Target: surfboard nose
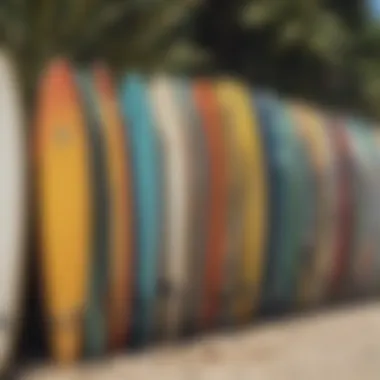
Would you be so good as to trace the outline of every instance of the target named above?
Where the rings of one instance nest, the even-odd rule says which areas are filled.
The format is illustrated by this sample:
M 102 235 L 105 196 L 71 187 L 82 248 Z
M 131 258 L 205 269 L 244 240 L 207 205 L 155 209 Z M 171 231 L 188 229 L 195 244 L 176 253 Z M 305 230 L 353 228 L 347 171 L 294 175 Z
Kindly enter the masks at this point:
M 72 88 L 68 83 L 73 83 L 73 70 L 70 63 L 67 59 L 57 58 L 50 63 L 46 68 L 46 71 L 44 77 L 44 83 L 48 83 L 49 88 L 53 88 L 56 95 L 61 99 L 65 98 L 68 94 L 72 92 Z

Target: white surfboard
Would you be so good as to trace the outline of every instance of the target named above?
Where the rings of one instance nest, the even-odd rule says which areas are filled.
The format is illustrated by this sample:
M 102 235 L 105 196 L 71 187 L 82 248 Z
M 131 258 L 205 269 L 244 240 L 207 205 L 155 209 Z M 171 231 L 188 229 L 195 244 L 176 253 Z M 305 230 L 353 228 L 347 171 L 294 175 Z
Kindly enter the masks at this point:
M 0 374 L 5 370 L 13 353 L 19 322 L 21 318 L 20 314 L 22 281 L 24 277 L 25 229 L 26 219 L 26 171 L 24 166 L 26 161 L 25 153 L 26 149 L 24 138 L 24 128 L 21 98 L 15 72 L 10 59 L 4 51 L 0 51 Z
M 176 104 L 174 90 L 169 79 L 162 76 L 152 80 L 150 87 L 150 96 L 156 119 L 156 125 L 162 141 L 163 155 L 163 169 L 164 187 L 163 203 L 165 219 L 161 222 L 165 224 L 165 231 L 163 252 L 164 258 L 163 278 L 166 285 L 165 317 L 163 331 L 166 338 L 173 338 L 180 333 L 184 323 L 185 298 L 187 290 L 188 241 L 189 225 L 189 166 L 187 149 L 186 130 L 181 119 L 180 111 Z

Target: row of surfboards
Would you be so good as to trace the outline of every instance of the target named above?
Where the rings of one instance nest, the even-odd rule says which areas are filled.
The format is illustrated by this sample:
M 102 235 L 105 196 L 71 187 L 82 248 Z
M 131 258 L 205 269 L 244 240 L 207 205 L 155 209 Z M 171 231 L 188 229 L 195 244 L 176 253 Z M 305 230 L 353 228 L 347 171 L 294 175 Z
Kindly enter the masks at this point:
M 348 292 L 364 294 L 379 291 L 380 256 L 378 192 L 380 184 L 380 153 L 378 132 L 358 121 L 329 118 L 305 105 L 282 101 L 274 95 L 254 90 L 233 79 L 189 80 L 158 75 L 151 78 L 128 74 L 115 86 L 107 69 L 100 66 L 85 70 L 74 70 L 65 60 L 52 63 L 41 81 L 35 129 L 41 226 L 41 255 L 52 351 L 59 360 L 73 360 L 81 355 L 94 356 L 122 347 L 132 341 L 144 344 L 160 336 L 167 339 L 223 324 L 237 325 L 251 320 L 260 309 L 275 312 L 313 305 Z
M 57 59 L 48 66 L 41 77 L 36 96 L 35 113 L 31 127 L 33 167 L 39 243 L 38 263 L 41 270 L 41 288 L 51 351 L 57 362 L 70 362 L 84 356 L 93 357 L 134 344 L 144 344 L 157 339 L 170 339 L 220 326 L 235 326 L 252 321 L 260 312 L 275 313 L 309 307 L 353 295 L 377 295 L 380 291 L 380 204 L 377 199 L 380 189 L 380 131 L 365 121 L 325 113 L 300 102 L 287 102 L 272 93 L 253 89 L 233 78 L 175 78 L 164 75 L 144 76 L 130 73 L 116 81 L 106 67 L 100 64 L 84 69 L 76 68 L 66 59 Z M 1 153 L 0 188 L 1 227 L 0 298 L 1 321 L 0 342 L 0 371 L 12 351 L 20 308 L 20 290 L 24 276 L 25 238 L 26 157 L 21 104 L 16 80 L 6 55 L 0 55 Z

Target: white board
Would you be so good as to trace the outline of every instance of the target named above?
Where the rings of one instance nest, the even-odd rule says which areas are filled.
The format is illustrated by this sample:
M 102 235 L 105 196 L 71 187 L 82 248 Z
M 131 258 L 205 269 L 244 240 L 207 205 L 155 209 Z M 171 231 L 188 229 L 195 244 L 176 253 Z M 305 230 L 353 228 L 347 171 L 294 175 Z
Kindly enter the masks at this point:
M 186 142 L 186 129 L 181 119 L 175 100 L 173 88 L 169 80 L 164 77 L 157 77 L 151 82 L 150 93 L 152 105 L 156 118 L 156 125 L 162 140 L 164 168 L 162 175 L 164 179 L 164 195 L 163 199 L 165 220 L 161 221 L 165 224 L 166 237 L 164 235 L 164 279 L 168 286 L 168 295 L 166 317 L 164 324 L 164 330 L 166 337 L 171 338 L 177 335 L 182 327 L 187 289 L 188 257 L 189 209 L 189 166 Z
M 14 69 L 6 53 L 0 50 L 0 373 L 5 370 L 14 348 L 17 328 L 21 317 L 20 313 L 22 281 L 24 277 L 24 265 L 26 210 L 25 152 L 23 115 L 19 88 Z

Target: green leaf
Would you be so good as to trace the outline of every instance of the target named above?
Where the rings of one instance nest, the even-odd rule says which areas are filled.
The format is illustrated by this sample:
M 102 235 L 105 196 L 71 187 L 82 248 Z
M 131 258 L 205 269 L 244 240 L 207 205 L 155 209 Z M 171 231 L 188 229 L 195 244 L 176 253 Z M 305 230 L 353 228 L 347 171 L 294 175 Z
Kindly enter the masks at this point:
M 240 15 L 241 22 L 244 27 L 251 27 L 258 28 L 266 26 L 275 22 L 280 18 L 281 14 L 286 6 L 286 4 L 281 0 L 273 1 L 275 0 L 256 0 L 249 3 L 243 6 L 241 10 Z

